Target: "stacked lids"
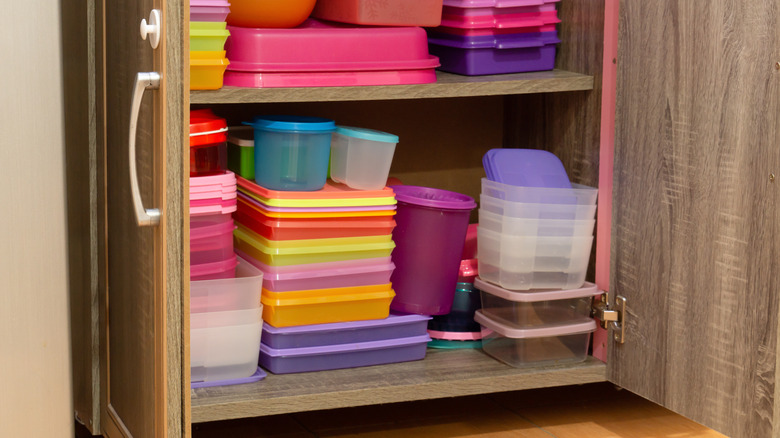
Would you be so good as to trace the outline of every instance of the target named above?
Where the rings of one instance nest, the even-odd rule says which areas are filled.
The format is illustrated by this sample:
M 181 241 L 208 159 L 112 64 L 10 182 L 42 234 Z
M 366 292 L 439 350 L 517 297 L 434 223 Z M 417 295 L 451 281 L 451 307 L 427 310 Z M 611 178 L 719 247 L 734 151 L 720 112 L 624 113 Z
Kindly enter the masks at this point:
M 224 71 L 229 63 L 224 50 L 224 44 L 229 34 L 226 28 L 225 20 L 230 11 L 230 4 L 224 0 L 190 0 L 190 90 L 199 90 L 217 89 L 222 87 Z

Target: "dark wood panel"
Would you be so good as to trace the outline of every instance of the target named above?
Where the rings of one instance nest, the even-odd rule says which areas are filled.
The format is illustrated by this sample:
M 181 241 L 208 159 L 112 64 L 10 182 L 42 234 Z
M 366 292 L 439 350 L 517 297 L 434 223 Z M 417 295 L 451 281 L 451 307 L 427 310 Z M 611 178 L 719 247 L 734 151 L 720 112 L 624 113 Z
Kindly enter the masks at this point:
M 743 1 L 669 0 L 665 1 L 621 1 L 620 19 L 612 249 L 612 291 L 628 298 L 629 315 L 627 344 L 610 346 L 609 378 L 617 384 L 728 435 L 738 437 L 767 437 L 772 435 L 775 414 L 780 230 L 778 218 L 779 184 L 770 181 L 770 173 L 777 175 L 780 164 L 777 120 L 780 76 L 773 66 L 778 59 L 778 1 Z

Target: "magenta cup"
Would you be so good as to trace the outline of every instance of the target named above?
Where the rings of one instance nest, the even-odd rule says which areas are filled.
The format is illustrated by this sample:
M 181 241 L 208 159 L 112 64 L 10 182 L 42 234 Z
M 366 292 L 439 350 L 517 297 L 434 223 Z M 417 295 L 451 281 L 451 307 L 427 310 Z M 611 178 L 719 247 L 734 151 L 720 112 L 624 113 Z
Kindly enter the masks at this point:
M 396 226 L 392 233 L 396 246 L 392 253 L 392 259 L 396 267 L 390 279 L 396 295 L 391 304 L 391 309 L 401 312 L 428 315 L 448 314 L 452 306 L 471 209 L 476 207 L 475 201 L 469 196 L 449 191 L 432 188 L 399 185 L 392 187 L 395 192 L 397 201 Z

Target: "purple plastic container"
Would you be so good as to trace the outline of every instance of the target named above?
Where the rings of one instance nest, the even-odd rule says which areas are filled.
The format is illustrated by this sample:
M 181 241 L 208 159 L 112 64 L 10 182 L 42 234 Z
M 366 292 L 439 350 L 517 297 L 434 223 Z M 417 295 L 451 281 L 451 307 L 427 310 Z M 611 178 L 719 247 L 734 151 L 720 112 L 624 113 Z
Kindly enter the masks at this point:
M 453 301 L 465 238 L 469 223 L 470 211 L 476 207 L 475 201 L 469 196 L 449 191 L 424 187 L 399 185 L 392 187 L 395 192 L 397 201 L 396 226 L 392 234 L 396 246 L 392 253 L 392 259 L 396 266 L 391 278 L 396 295 L 390 305 L 391 309 L 401 312 L 428 315 L 449 314 Z
M 399 338 L 422 336 L 426 334 L 428 322 L 431 318 L 427 316 L 411 314 L 392 314 L 386 319 L 338 323 L 322 324 L 277 328 L 264 323 L 261 340 L 266 346 L 276 349 L 284 349 L 370 342 Z
M 262 343 L 260 347 L 259 364 L 271 373 L 280 374 L 329 370 L 421 360 L 425 357 L 427 345 L 431 338 L 427 335 L 368 342 L 312 347 L 280 349 L 273 349 Z
M 440 58 L 440 70 L 465 75 L 484 75 L 552 70 L 555 64 L 556 44 L 560 43 L 556 32 L 506 34 L 468 37 L 459 35 L 429 32 L 429 52 Z
M 501 148 L 488 150 L 483 157 L 483 165 L 489 180 L 515 186 L 532 187 L 567 188 L 572 187 L 565 169 L 559 158 L 549 151 L 533 149 Z

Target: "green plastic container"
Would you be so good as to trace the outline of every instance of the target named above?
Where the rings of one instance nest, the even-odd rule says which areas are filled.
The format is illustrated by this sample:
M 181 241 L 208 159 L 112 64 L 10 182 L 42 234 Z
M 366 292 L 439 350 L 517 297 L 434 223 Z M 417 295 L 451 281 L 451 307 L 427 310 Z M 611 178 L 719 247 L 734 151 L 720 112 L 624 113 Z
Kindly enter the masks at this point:
M 246 179 L 254 180 L 255 174 L 254 139 L 254 132 L 252 127 L 248 126 L 237 126 L 235 127 L 230 127 L 228 133 L 228 169 Z
M 226 40 L 230 33 L 225 27 L 227 23 L 221 22 L 190 22 L 190 51 L 223 51 Z

